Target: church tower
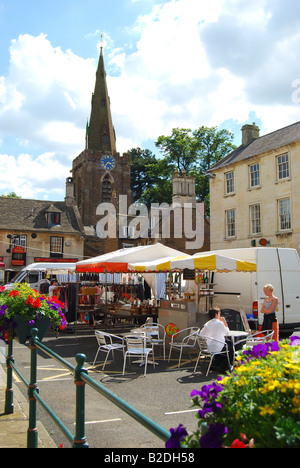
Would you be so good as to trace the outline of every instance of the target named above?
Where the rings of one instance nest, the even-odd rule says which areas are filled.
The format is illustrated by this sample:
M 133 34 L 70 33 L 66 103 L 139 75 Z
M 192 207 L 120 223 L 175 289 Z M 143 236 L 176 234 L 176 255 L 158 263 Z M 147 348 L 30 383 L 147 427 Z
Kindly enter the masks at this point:
M 130 179 L 130 155 L 126 153 L 121 156 L 116 149 L 116 136 L 112 121 L 110 101 L 107 84 L 102 46 L 96 76 L 95 88 L 92 96 L 90 120 L 87 124 L 85 150 L 73 161 L 72 172 L 75 204 L 77 205 L 84 228 L 85 234 L 89 239 L 89 247 L 85 254 L 91 256 L 119 248 L 118 239 L 110 239 L 102 240 L 97 238 L 96 227 L 100 217 L 96 214 L 98 206 L 102 203 L 113 203 L 118 212 L 118 205 L 119 195 L 129 195 L 128 204 L 132 203 Z
M 110 99 L 108 93 L 105 68 L 104 65 L 103 51 L 101 46 L 100 58 L 96 75 L 95 89 L 92 97 L 90 121 L 87 127 L 86 141 L 87 149 L 112 153 L 116 153 L 116 142 L 115 131 L 112 122 L 110 103 Z

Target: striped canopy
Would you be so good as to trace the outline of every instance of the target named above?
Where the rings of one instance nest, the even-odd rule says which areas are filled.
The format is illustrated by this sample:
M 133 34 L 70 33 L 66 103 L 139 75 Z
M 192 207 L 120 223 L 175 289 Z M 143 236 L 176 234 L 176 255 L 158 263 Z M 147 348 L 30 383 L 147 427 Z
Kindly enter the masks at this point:
M 76 263 L 76 271 L 79 273 L 84 273 L 88 272 L 93 273 L 114 272 L 118 273 L 132 271 L 140 272 L 153 271 L 165 271 L 165 264 L 169 264 L 170 261 L 175 258 L 186 258 L 188 256 L 181 252 L 158 243 L 155 244 L 122 249 L 83 261 Z M 157 269 L 158 264 L 162 264 L 162 269 Z
M 224 272 L 235 271 L 252 272 L 256 271 L 256 264 L 254 263 L 236 259 L 213 253 L 206 252 L 206 253 L 193 255 L 195 256 L 184 257 L 180 259 L 174 259 L 168 262 L 161 265 L 157 265 L 158 270 L 162 267 L 168 270 L 173 270 L 194 269 L 215 271 Z

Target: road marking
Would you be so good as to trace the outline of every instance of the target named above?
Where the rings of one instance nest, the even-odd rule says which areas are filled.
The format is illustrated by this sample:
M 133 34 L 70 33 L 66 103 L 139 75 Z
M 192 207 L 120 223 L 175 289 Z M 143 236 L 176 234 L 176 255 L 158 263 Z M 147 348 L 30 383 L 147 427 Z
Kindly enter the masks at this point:
M 101 424 L 103 423 L 118 422 L 123 420 L 120 418 L 114 418 L 116 419 L 111 419 L 95 421 L 86 421 L 85 424 Z M 75 422 L 74 425 L 76 424 Z
M 180 414 L 194 412 L 198 411 L 198 409 L 194 409 L 190 410 L 185 410 L 173 412 L 168 412 L 164 413 L 165 415 Z

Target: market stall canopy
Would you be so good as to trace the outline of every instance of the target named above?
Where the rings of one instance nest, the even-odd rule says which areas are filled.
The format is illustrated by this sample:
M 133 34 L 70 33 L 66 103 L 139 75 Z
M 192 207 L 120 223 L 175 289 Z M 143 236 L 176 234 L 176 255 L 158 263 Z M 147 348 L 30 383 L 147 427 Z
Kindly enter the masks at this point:
M 189 269 L 194 270 L 194 269 L 215 271 L 224 272 L 235 271 L 248 272 L 252 272 L 256 271 L 256 264 L 254 263 L 236 259 L 222 255 L 217 254 L 213 253 L 205 252 L 205 253 L 179 259 L 175 259 L 170 261 L 168 265 L 164 265 L 164 267 L 168 267 L 169 270 L 180 270 Z M 160 265 L 157 267 L 160 268 Z
M 179 251 L 158 243 L 155 244 L 122 249 L 96 257 L 79 262 L 76 265 L 76 271 L 79 273 L 101 273 L 105 272 L 125 273 L 129 271 L 143 272 L 148 271 L 166 271 L 166 267 L 172 259 L 190 257 Z M 161 265 L 158 270 L 157 265 Z
M 52 274 L 61 275 L 69 273 L 75 273 L 76 263 L 65 263 L 61 262 L 57 263 L 48 263 L 44 262 L 46 263 L 36 263 L 29 265 L 23 269 L 25 270 L 32 271 L 42 271 L 48 274 Z

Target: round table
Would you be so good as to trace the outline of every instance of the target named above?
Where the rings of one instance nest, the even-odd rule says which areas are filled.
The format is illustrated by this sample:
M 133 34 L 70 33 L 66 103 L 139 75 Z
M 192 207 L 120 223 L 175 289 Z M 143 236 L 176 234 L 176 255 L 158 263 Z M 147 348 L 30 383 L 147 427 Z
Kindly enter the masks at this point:
M 237 338 L 241 338 L 249 336 L 249 333 L 244 331 L 234 330 L 230 330 L 228 334 L 227 333 L 227 337 L 231 338 L 233 347 L 233 364 L 232 369 L 234 368 L 235 362 L 236 351 L 235 348 L 235 339 Z

